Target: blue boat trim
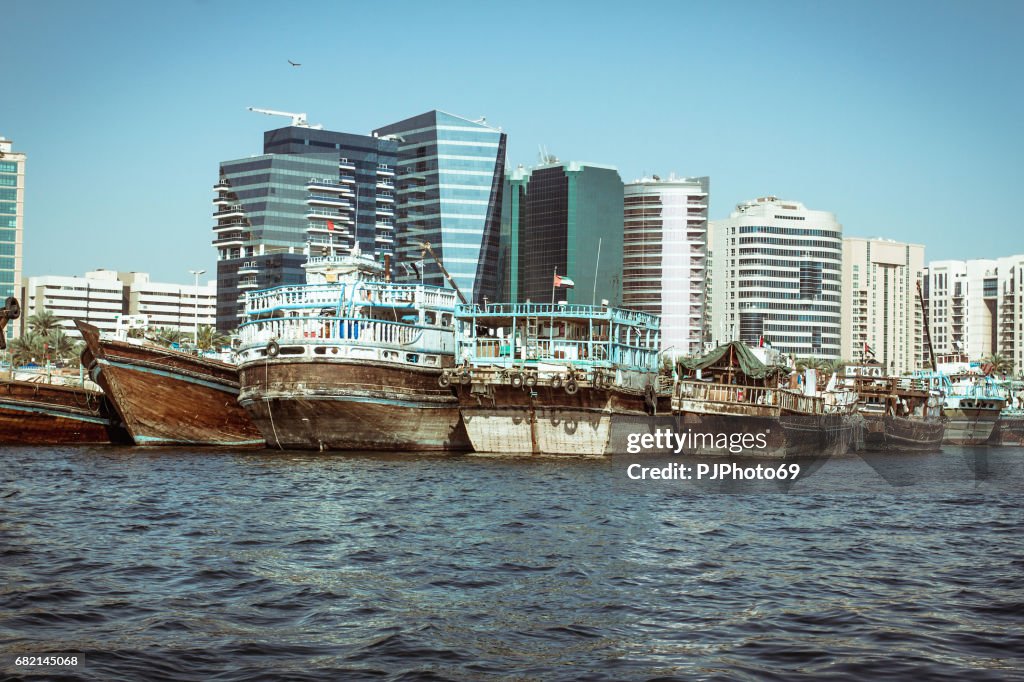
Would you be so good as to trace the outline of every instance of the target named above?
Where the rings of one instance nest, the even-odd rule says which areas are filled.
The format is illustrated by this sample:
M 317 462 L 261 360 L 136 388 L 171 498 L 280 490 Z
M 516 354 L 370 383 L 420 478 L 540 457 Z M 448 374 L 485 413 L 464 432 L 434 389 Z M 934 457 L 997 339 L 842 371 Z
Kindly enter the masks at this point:
M 238 396 L 239 389 L 212 382 L 207 381 L 172 372 L 150 368 L 128 363 L 124 363 L 103 358 L 97 361 L 99 364 L 111 366 L 132 371 L 139 371 L 215 389 Z
M 181 440 L 163 437 L 139 435 L 141 436 L 133 436 L 133 440 L 138 444 L 170 444 L 183 445 L 206 446 L 213 445 L 228 446 L 265 445 L 266 441 L 262 439 L 235 441 L 218 441 L 214 443 L 207 441 Z

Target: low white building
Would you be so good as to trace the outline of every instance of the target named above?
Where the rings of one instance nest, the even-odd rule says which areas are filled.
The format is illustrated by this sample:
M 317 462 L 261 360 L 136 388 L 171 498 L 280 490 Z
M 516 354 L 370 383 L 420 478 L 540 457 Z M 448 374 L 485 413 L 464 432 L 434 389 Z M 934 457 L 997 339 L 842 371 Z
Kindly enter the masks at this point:
M 74 325 L 76 319 L 88 322 L 103 331 L 114 331 L 118 317 L 125 315 L 148 315 L 150 326 L 174 328 L 186 333 L 193 333 L 197 321 L 200 326 L 215 324 L 216 282 L 198 285 L 150 282 L 148 273 L 95 270 L 80 276 L 65 276 L 49 275 L 23 278 L 23 305 L 24 313 L 20 321 L 23 330 L 28 330 L 28 318 L 45 308 L 58 318 L 65 333 L 76 338 L 80 337 Z

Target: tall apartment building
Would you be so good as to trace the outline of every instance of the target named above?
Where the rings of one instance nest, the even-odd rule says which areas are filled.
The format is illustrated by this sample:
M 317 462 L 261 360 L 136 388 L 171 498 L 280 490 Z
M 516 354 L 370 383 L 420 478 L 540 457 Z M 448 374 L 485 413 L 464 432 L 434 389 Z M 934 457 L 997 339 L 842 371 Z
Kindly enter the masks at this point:
M 842 275 L 842 358 L 858 362 L 873 356 L 892 376 L 919 369 L 923 359 L 923 318 L 916 287 L 923 276 L 924 264 L 924 245 L 898 243 L 891 240 L 848 237 L 843 240 Z
M 22 276 L 23 250 L 24 189 L 24 179 L 26 154 L 13 151 L 13 142 L 0 135 L 0 302 L 10 296 L 20 297 L 18 290 Z M 18 325 L 10 323 L 6 331 L 9 337 L 17 334 Z
M 705 311 L 708 225 L 709 177 L 662 180 L 655 176 L 626 184 L 624 188 L 624 229 L 622 303 L 624 307 L 661 315 L 662 351 L 671 356 L 693 354 L 701 351 L 702 330 Z
M 423 281 L 428 284 L 448 286 L 439 268 L 431 258 L 423 259 L 421 243 L 428 242 L 467 299 L 472 301 L 495 300 L 499 282 L 498 250 L 507 135 L 500 130 L 490 127 L 483 120 L 475 121 L 435 110 L 375 130 L 374 135 L 397 142 L 397 174 L 396 259 L 402 265 L 395 272 L 398 281 Z M 423 260 L 421 267 L 409 267 Z
M 263 155 L 221 163 L 215 198 L 214 244 L 218 254 L 217 279 L 218 284 L 217 327 L 224 331 L 237 326 L 243 313 L 245 291 L 305 282 L 304 264 L 309 256 L 324 255 L 333 248 L 351 249 L 357 245 L 361 251 L 381 258 L 394 253 L 395 175 L 396 142 L 375 137 L 321 130 L 299 124 L 264 132 Z
M 709 227 L 713 264 L 711 273 L 712 307 L 710 337 L 717 344 L 737 339 L 756 346 L 762 338 L 779 351 L 797 358 L 839 359 L 841 352 L 841 298 L 842 228 L 832 213 L 808 209 L 802 203 L 769 196 L 741 203 L 727 220 L 710 221 Z
M 950 260 L 930 262 L 925 275 L 925 291 L 933 346 L 937 356 L 965 356 L 970 360 L 978 360 L 990 354 L 999 354 L 1011 359 L 1017 372 L 1024 368 L 1024 324 L 1022 320 L 1022 279 L 1024 275 L 1024 254 L 996 259 Z
M 187 333 L 193 333 L 197 319 L 200 326 L 215 324 L 216 290 L 214 281 L 197 287 L 193 284 L 176 284 L 151 282 L 147 273 L 98 270 L 85 273 L 83 277 L 46 275 L 24 278 L 23 320 L 45 309 L 58 318 L 65 333 L 73 338 L 81 338 L 73 320 L 82 320 L 97 327 L 102 331 L 111 332 L 116 329 L 117 319 L 123 315 L 147 315 L 151 327 L 168 327 Z
M 517 250 L 516 269 L 508 259 L 508 295 L 500 294 L 503 300 L 518 301 L 549 302 L 554 293 L 559 301 L 587 304 L 605 299 L 615 303 L 620 301 L 623 245 L 623 183 L 615 167 L 589 163 L 556 161 L 528 170 L 518 169 L 506 185 L 514 209 L 507 212 L 506 241 Z M 574 281 L 576 287 L 555 292 L 552 287 L 555 272 Z

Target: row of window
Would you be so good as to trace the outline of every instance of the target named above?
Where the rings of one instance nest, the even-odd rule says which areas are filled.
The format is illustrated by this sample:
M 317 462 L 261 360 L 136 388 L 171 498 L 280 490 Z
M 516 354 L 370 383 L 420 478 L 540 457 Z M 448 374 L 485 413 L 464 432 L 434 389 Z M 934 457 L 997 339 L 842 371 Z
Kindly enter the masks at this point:
M 806 228 L 794 228 L 770 226 L 739 226 L 739 234 L 752 233 L 776 234 L 794 236 L 814 236 L 834 238 L 838 240 L 841 238 L 841 232 L 837 230 L 816 229 Z
M 805 248 L 814 247 L 820 248 L 840 250 L 840 241 L 838 238 L 833 242 L 799 239 L 787 239 L 770 237 L 766 238 L 758 237 L 739 237 L 739 244 L 768 244 L 782 246 L 789 246 Z
M 18 163 L 9 161 L 0 161 L 0 172 L 5 173 L 16 173 L 18 170 Z

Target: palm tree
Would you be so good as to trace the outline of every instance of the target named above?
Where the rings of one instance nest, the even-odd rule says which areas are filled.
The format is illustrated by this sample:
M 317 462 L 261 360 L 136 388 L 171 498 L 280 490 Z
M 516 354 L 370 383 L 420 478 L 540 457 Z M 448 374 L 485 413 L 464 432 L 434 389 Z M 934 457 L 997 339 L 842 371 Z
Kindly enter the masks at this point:
M 1004 375 L 1011 374 L 1013 370 L 1013 363 L 1011 359 L 997 353 L 994 353 L 982 358 L 982 362 L 992 363 L 995 373 Z
M 174 344 L 179 344 L 185 339 L 186 335 L 180 330 L 166 327 L 159 327 L 147 330 L 146 337 L 158 344 L 168 348 Z
M 44 354 L 43 343 L 43 337 L 31 331 L 14 340 L 9 343 L 8 348 L 12 368 L 24 365 L 34 361 L 41 360 Z
M 215 326 L 209 325 L 203 325 L 198 328 L 197 337 L 197 344 L 199 349 L 204 350 L 218 350 L 229 342 L 229 337 L 217 330 Z
M 46 309 L 42 309 L 28 318 L 28 325 L 31 331 L 40 335 L 45 336 L 56 330 L 60 329 L 60 320 L 52 313 Z
M 63 330 L 59 328 L 49 333 L 45 338 L 45 342 L 49 345 L 49 351 L 53 359 L 58 360 L 68 360 L 72 358 L 76 349 L 76 343 L 72 338 L 65 334 Z

